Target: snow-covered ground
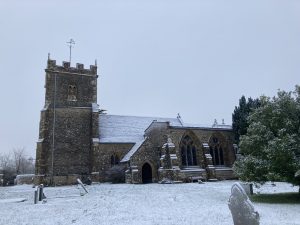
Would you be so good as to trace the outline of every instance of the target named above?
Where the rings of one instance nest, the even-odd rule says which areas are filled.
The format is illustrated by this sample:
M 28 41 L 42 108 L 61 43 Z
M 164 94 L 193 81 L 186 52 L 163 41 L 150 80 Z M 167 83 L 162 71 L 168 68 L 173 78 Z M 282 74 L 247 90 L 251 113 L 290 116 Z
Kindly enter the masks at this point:
M 89 225 L 93 224 L 102 225 L 108 224 L 119 225 L 123 224 L 128 225 L 167 225 L 175 224 L 186 225 L 209 225 L 222 225 L 233 224 L 230 212 L 227 205 L 231 187 L 234 181 L 225 181 L 200 184 L 195 183 L 183 184 L 152 184 L 142 185 L 120 184 L 94 184 L 87 187 L 89 193 L 81 197 L 79 192 L 84 193 L 77 186 L 53 187 L 45 188 L 45 194 L 47 197 L 47 202 L 33 205 L 33 195 L 34 189 L 29 185 L 25 185 L 10 187 L 0 187 L 0 225 L 22 224 L 35 225 L 54 224 L 59 225 L 76 224 Z M 276 225 L 300 225 L 300 205 L 286 204 L 260 204 L 254 203 L 255 207 L 261 217 L 261 224 Z M 297 187 L 293 187 L 289 184 L 282 183 L 278 183 L 275 187 L 268 185 L 260 189 L 260 193 L 281 192 L 292 191 L 297 192 Z M 28 201 L 22 202 L 16 200 L 26 198 Z

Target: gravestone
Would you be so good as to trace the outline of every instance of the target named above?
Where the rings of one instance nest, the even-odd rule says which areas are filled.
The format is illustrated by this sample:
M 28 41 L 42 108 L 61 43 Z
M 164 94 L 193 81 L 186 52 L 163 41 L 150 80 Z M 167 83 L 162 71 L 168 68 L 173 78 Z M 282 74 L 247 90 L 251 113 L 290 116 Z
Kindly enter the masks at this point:
M 87 194 L 88 192 L 81 180 L 78 178 L 77 179 L 78 184 L 80 184 L 80 185 L 84 190 Z
M 251 183 L 240 183 L 243 188 L 248 196 L 253 195 L 253 184 Z
M 229 199 L 228 205 L 231 212 L 234 223 L 234 225 L 259 225 L 259 215 L 257 211 L 255 211 L 254 207 L 248 196 L 242 186 L 238 183 L 234 183 L 231 189 L 231 195 Z
M 34 204 L 37 204 L 39 200 L 40 201 L 44 201 L 42 200 L 46 199 L 46 197 L 44 193 L 44 186 L 45 185 L 41 184 L 39 185 L 38 185 L 36 190 L 34 192 Z
M 43 184 L 40 184 L 38 187 L 38 200 L 41 201 L 42 201 L 44 196 L 42 195 L 44 195 L 43 191 L 44 187 Z

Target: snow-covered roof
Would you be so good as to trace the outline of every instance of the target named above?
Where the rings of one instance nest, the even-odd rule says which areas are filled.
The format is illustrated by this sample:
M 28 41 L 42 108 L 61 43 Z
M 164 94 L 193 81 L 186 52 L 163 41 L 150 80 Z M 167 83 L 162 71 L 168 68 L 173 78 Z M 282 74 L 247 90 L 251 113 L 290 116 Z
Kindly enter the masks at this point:
M 133 156 L 141 146 L 144 142 L 146 140 L 141 140 L 143 141 L 138 141 L 131 149 L 123 158 L 121 161 L 122 162 L 126 162 L 130 160 L 131 156 Z
M 210 126 L 191 124 L 187 124 L 182 121 L 180 117 L 174 118 L 147 117 L 132 116 L 112 115 L 100 113 L 99 116 L 100 142 L 101 143 L 133 143 L 135 144 L 131 149 L 124 157 L 120 162 L 125 162 L 129 160 L 135 153 L 145 141 L 144 137 L 144 133 L 147 128 L 154 122 L 169 122 L 171 127 L 192 128 L 218 128 L 229 129 L 232 127 L 226 125 L 222 127 L 214 126 Z
M 232 129 L 232 126 L 231 125 L 221 124 L 216 124 L 218 125 L 213 125 L 212 128 L 228 129 Z
M 116 143 L 136 143 L 144 139 L 144 132 L 149 126 L 153 121 L 162 122 L 170 122 L 170 126 L 182 126 L 180 122 L 177 118 L 169 118 L 149 117 L 127 116 L 100 114 L 99 120 L 100 138 L 100 142 L 103 143 L 113 142 Z
M 181 122 L 181 125 L 178 127 L 184 128 L 188 128 L 205 129 L 232 129 L 232 126 L 231 125 L 223 124 L 211 124 L 213 125 L 205 124 L 197 124 L 191 123 Z
M 182 127 L 191 128 L 202 128 L 207 129 L 211 128 L 224 129 L 232 129 L 232 126 L 231 125 L 221 124 L 215 124 L 211 125 L 205 124 L 194 124 L 188 123 L 184 123 L 183 122 Z

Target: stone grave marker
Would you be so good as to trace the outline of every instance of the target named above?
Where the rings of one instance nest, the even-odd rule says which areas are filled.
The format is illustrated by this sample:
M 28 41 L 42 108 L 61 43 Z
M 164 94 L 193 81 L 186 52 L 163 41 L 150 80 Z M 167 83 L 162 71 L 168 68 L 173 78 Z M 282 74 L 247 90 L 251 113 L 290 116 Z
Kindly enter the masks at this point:
M 228 205 L 231 212 L 234 223 L 234 225 L 259 225 L 259 215 L 257 211 L 255 211 L 254 207 L 248 196 L 242 186 L 238 183 L 234 183 L 231 189 L 231 195 L 229 199 Z
M 78 178 L 77 177 L 77 181 L 79 185 L 83 188 L 86 193 L 88 193 L 88 192 L 81 180 Z

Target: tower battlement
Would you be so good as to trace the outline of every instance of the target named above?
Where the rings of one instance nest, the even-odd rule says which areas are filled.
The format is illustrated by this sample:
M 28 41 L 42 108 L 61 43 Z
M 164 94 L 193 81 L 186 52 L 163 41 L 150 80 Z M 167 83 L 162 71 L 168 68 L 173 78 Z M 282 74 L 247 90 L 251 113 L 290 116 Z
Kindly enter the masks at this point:
M 69 73 L 76 74 L 93 75 L 93 76 L 97 75 L 97 65 L 90 65 L 90 68 L 85 70 L 84 65 L 85 64 L 77 63 L 75 68 L 70 66 L 70 62 L 63 61 L 61 66 L 56 64 L 56 60 L 48 59 L 47 63 L 47 67 L 45 70 L 46 72 L 50 72 Z

